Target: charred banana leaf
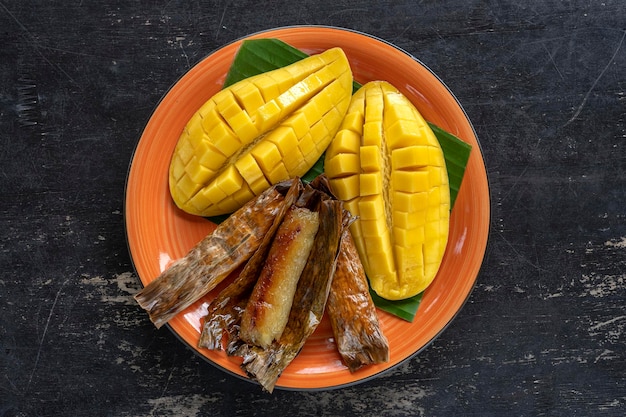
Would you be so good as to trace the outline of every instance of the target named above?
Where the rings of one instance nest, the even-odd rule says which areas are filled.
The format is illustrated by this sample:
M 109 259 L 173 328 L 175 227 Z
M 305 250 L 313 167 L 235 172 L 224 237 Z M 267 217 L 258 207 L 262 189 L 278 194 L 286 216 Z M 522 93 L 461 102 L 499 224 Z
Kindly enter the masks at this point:
M 316 329 L 322 318 L 328 296 L 333 275 L 335 270 L 340 241 L 343 231 L 343 207 L 341 202 L 334 200 L 324 200 L 319 202 L 318 208 L 320 221 L 319 230 L 309 257 L 299 281 L 293 301 L 293 306 L 298 306 L 291 309 L 287 324 L 280 338 L 265 349 L 257 346 L 243 345 L 238 349 L 237 354 L 243 357 L 242 369 L 252 378 L 259 382 L 265 391 L 272 392 L 281 373 L 292 361 L 300 351 L 309 335 Z
M 299 186 L 299 180 L 288 180 L 270 188 L 256 198 L 250 201 L 230 216 L 210 234 L 196 245 L 185 257 L 177 261 L 156 279 L 135 295 L 136 302 L 149 313 L 151 321 L 159 328 L 180 312 L 209 292 L 238 267 L 248 260 L 257 249 L 273 223 L 276 216 L 284 207 L 285 195 L 289 188 Z
M 326 308 L 331 324 L 337 348 L 344 362 L 352 373 L 364 365 L 383 363 L 389 361 L 389 349 L 388 342 L 380 327 L 376 310 L 368 290 L 368 282 L 352 236 L 350 230 L 346 229 L 343 233 L 338 260 Z
M 316 236 L 319 225 L 319 217 L 318 212 L 294 205 L 290 208 L 277 231 L 267 258 L 242 317 L 240 332 L 240 338 L 250 344 L 262 347 L 268 347 L 272 342 L 280 337 L 287 323 L 298 281 L 305 266 Z
M 222 342 L 224 333 L 228 334 L 229 345 L 236 344 L 239 339 L 238 334 L 241 318 L 258 277 L 260 271 L 266 258 L 275 233 L 282 222 L 285 214 L 301 193 L 303 186 L 298 179 L 286 194 L 284 203 L 275 217 L 272 225 L 264 237 L 261 244 L 244 267 L 237 278 L 214 298 L 209 305 L 207 313 L 203 319 L 202 329 L 198 345 L 199 347 L 214 350 L 222 349 Z

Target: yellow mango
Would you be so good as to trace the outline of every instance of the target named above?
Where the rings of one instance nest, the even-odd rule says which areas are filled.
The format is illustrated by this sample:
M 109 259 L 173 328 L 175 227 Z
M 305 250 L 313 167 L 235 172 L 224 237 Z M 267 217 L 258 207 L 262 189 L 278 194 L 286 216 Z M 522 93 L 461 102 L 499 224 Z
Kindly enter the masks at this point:
M 438 272 L 447 243 L 449 228 L 450 198 L 447 173 L 442 150 L 433 132 L 413 104 L 391 84 L 383 81 L 374 81 L 364 85 L 355 93 L 340 128 L 328 147 L 325 157 L 325 171 L 333 192 L 344 201 L 346 208 L 358 218 L 350 227 L 372 288 L 377 294 L 386 299 L 395 300 L 411 297 L 426 289 Z
M 341 48 L 333 48 L 285 67 L 248 78 L 220 91 L 210 99 L 192 116 L 178 139 L 170 164 L 169 175 L 170 192 L 176 205 L 188 213 L 204 216 L 214 216 L 234 211 L 272 185 L 288 178 L 304 175 L 322 155 L 337 131 L 349 105 L 352 93 L 352 74 L 348 60 Z

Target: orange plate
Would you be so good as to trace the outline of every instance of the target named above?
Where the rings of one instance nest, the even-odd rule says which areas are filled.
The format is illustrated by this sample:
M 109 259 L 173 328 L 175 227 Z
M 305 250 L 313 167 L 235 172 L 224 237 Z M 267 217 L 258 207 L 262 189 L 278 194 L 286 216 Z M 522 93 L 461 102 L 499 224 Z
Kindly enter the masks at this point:
M 451 321 L 468 298 L 477 278 L 487 244 L 490 213 L 488 182 L 479 144 L 472 126 L 460 104 L 444 84 L 427 68 L 407 53 L 382 40 L 354 31 L 328 27 L 295 26 L 255 33 L 248 38 L 277 38 L 310 54 L 338 46 L 344 50 L 351 63 L 355 79 L 361 83 L 373 80 L 386 80 L 398 88 L 412 101 L 427 120 L 456 135 L 473 146 L 465 177 L 451 216 L 449 244 L 438 276 L 426 291 L 417 315 L 411 324 L 383 312 L 379 313 L 382 328 L 390 343 L 390 362 L 366 367 L 352 374 L 342 363 L 335 347 L 329 322 L 325 319 L 306 343 L 302 351 L 283 373 L 277 383 L 277 388 L 301 390 L 333 388 L 364 381 L 394 367 L 427 346 Z M 126 188 L 125 217 L 129 250 L 137 273 L 144 286 L 156 278 L 171 262 L 182 256 L 216 226 L 202 218 L 188 215 L 175 208 L 168 190 L 168 172 L 170 157 L 182 130 L 194 112 L 221 88 L 226 74 L 242 40 L 238 40 L 212 53 L 187 72 L 162 99 L 148 123 L 135 151 L 129 171 Z M 200 320 L 208 304 L 220 287 L 170 321 L 170 329 L 200 355 L 223 370 L 244 377 L 237 358 L 229 358 L 224 353 L 197 348 Z

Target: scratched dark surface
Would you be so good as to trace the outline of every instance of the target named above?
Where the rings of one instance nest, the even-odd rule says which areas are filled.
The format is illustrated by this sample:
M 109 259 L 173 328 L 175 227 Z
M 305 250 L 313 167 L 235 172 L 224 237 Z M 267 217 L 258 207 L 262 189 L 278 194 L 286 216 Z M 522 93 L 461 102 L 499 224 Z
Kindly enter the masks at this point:
M 0 416 L 252 416 L 275 415 L 322 416 L 626 416 L 626 58 L 626 5 L 622 0 L 592 1 L 299 1 L 4 1 L 0 4 Z M 126 247 L 123 214 L 124 187 L 128 164 L 144 126 L 160 98 L 181 75 L 215 48 L 254 31 L 293 24 L 324 24 L 360 30 L 390 41 L 419 58 L 444 80 L 466 109 L 481 141 L 491 186 L 492 216 L 489 245 L 475 290 L 455 321 L 422 353 L 380 378 L 349 388 L 323 392 L 276 391 L 271 395 L 262 393 L 258 386 L 223 373 L 196 356 L 166 329 L 156 330 L 131 296 L 140 288 Z

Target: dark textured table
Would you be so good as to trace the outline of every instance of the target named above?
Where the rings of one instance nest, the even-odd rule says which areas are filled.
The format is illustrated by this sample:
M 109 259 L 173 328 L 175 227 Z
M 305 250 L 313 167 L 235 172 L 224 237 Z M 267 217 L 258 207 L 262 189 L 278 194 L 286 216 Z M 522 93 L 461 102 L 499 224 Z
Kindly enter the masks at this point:
M 282 1 L 87 1 L 59 2 L 7 0 L 0 5 L 0 416 L 353 416 L 613 416 L 626 415 L 626 42 L 626 5 L 622 0 L 592 1 Z M 390 41 L 420 59 L 446 82 L 467 111 L 481 142 L 491 186 L 492 219 L 488 249 L 474 292 L 456 319 L 427 349 L 382 377 L 356 386 L 332 391 L 263 393 L 257 386 L 224 373 L 202 360 L 166 329 L 157 330 L 131 297 L 140 287 L 127 250 L 123 214 L 126 171 L 145 123 L 164 93 L 186 71 L 214 49 L 247 34 L 272 27 L 296 24 L 321 24 L 357 29 Z

